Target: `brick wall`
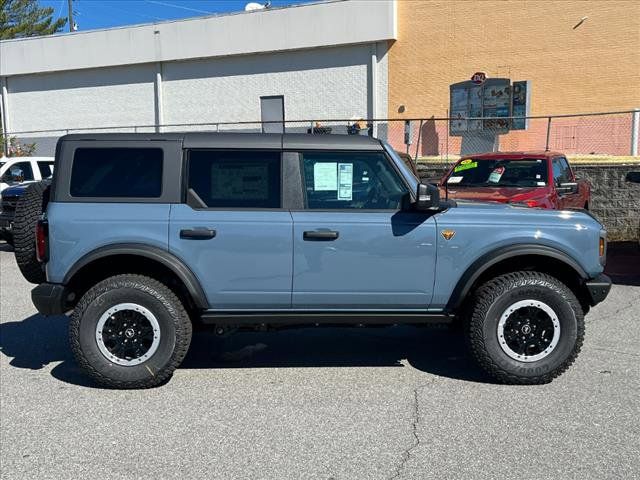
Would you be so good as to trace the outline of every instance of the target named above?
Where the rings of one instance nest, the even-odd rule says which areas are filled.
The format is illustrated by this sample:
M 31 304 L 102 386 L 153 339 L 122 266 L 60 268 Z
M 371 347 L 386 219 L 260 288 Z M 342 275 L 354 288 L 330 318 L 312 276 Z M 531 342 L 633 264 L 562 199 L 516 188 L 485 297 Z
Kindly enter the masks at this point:
M 389 54 L 389 116 L 409 118 L 436 116 L 445 116 L 449 105 L 449 84 L 469 79 L 475 71 L 485 71 L 488 76 L 532 81 L 532 114 L 537 115 L 624 110 L 640 106 L 640 2 L 629 0 L 475 0 L 427 0 L 417 1 L 399 0 L 397 4 L 398 20 L 398 39 L 392 44 Z M 573 28 L 583 17 L 588 17 L 578 28 Z M 400 104 L 405 106 L 404 114 L 398 111 Z
M 640 164 L 633 165 L 574 165 L 573 169 L 577 177 L 588 180 L 592 187 L 590 210 L 605 226 L 608 232 L 608 237 L 610 241 L 640 240 L 640 184 L 625 182 L 626 173 L 633 171 L 640 171 Z M 418 168 L 421 178 L 425 179 L 437 177 L 441 177 L 447 169 L 446 165 L 420 164 Z

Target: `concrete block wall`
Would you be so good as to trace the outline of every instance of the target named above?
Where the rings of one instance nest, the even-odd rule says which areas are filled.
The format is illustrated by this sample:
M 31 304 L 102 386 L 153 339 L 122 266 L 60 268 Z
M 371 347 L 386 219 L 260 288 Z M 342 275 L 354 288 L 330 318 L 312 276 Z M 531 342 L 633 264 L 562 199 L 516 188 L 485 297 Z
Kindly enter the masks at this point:
M 604 223 L 610 240 L 640 240 L 640 184 L 625 181 L 626 174 L 631 171 L 640 171 L 640 164 L 630 165 L 579 165 L 574 167 L 575 175 L 590 181 L 592 188 L 592 199 L 590 211 Z
M 640 171 L 640 164 L 594 165 L 584 165 L 574 165 L 573 169 L 577 177 L 587 179 L 591 184 L 592 190 L 590 210 L 604 225 L 607 230 L 609 241 L 635 241 L 640 240 L 640 184 L 626 182 L 625 177 L 629 171 Z M 450 165 L 438 164 L 418 164 L 418 170 L 422 179 L 441 177 Z

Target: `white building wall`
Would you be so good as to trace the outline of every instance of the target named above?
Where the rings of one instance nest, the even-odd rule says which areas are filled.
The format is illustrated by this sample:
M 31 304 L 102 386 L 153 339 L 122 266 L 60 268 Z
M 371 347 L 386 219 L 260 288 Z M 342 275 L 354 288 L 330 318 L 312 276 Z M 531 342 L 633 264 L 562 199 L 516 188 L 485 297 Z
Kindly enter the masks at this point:
M 377 118 L 386 118 L 388 115 L 388 80 L 389 73 L 388 70 L 388 55 L 389 45 L 385 42 L 378 42 L 376 46 L 377 58 L 377 83 L 374 94 L 377 96 L 377 110 L 373 116 Z M 378 122 L 375 134 L 379 139 L 388 140 L 389 126 L 387 123 Z
M 187 123 L 251 121 L 260 121 L 260 96 L 284 95 L 286 120 L 337 118 L 349 118 L 355 115 L 366 117 L 368 88 L 367 81 L 367 64 L 370 47 L 366 45 L 350 46 L 268 54 L 217 58 L 193 61 L 163 63 L 163 99 L 164 123 Z
M 397 38 L 395 4 L 393 0 L 331 0 L 315 3 L 306 3 L 288 7 L 267 9 L 248 12 L 238 12 L 174 21 L 158 22 L 151 24 L 70 33 L 58 35 L 0 41 L 0 77 L 36 73 L 158 62 L 316 48 L 391 40 Z
M 0 82 L 7 93 L 3 98 L 5 128 L 24 142 L 37 142 L 39 154 L 52 154 L 57 137 L 69 131 L 91 128 L 101 128 L 110 131 L 154 131 L 158 124 L 187 124 L 174 130 L 190 130 L 189 123 L 259 121 L 261 96 L 284 95 L 286 120 L 367 117 L 384 115 L 387 102 L 387 42 L 397 38 L 395 0 L 330 0 L 325 2 L 250 12 L 42 37 L 0 41 Z M 346 121 L 338 126 L 344 134 Z M 298 127 L 306 131 L 309 125 L 305 124 Z
M 8 95 L 10 100 L 9 119 L 12 131 L 46 130 L 59 128 L 66 129 L 114 126 L 121 125 L 153 125 L 155 121 L 154 90 L 155 65 L 132 65 L 124 67 L 117 67 L 48 73 L 44 74 L 12 76 L 7 78 Z

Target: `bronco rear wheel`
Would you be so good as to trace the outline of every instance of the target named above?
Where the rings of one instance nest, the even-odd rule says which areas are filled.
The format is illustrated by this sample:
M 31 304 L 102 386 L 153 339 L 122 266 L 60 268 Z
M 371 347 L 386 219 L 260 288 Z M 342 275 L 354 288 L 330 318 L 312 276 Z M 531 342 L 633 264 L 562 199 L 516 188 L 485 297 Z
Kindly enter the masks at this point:
M 179 299 L 167 286 L 151 278 L 138 275 L 119 275 L 107 279 L 97 284 L 84 295 L 74 310 L 70 323 L 70 342 L 75 356 L 79 364 L 94 380 L 103 385 L 115 388 L 146 388 L 158 385 L 170 378 L 185 356 L 191 340 L 192 326 L 188 315 Z
M 578 300 L 570 289 L 554 277 L 536 272 L 523 271 L 503 275 L 489 281 L 480 287 L 475 295 L 471 316 L 468 322 L 468 336 L 471 352 L 482 368 L 500 382 L 512 384 L 538 384 L 547 383 L 562 373 L 574 362 L 582 345 L 584 334 L 584 322 L 583 311 Z

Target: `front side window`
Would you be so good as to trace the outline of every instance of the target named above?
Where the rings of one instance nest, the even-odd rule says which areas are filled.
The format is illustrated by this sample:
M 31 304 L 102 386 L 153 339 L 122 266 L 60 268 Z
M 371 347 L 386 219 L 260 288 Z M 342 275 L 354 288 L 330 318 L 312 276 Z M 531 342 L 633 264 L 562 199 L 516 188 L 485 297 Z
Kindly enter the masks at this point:
M 194 191 L 208 208 L 281 208 L 281 152 L 263 151 L 233 151 L 211 150 L 194 150 L 189 153 L 188 182 L 188 187 Z
M 382 152 L 309 152 L 303 154 L 303 167 L 307 209 L 362 209 L 395 210 L 400 209 L 403 197 L 408 194 L 408 189 Z
M 154 148 L 78 148 L 75 152 L 72 168 L 70 187 L 70 196 L 77 197 L 154 198 L 162 196 L 162 173 L 163 153 L 162 149 Z
M 18 182 L 29 181 L 33 181 L 34 179 L 32 168 L 30 162 L 19 162 L 10 166 L 8 170 L 9 175 L 8 176 L 10 180 Z
M 563 157 L 553 158 L 552 168 L 553 166 L 553 175 L 555 183 L 558 184 L 562 183 L 569 182 L 571 178 L 570 170 L 567 161 Z

